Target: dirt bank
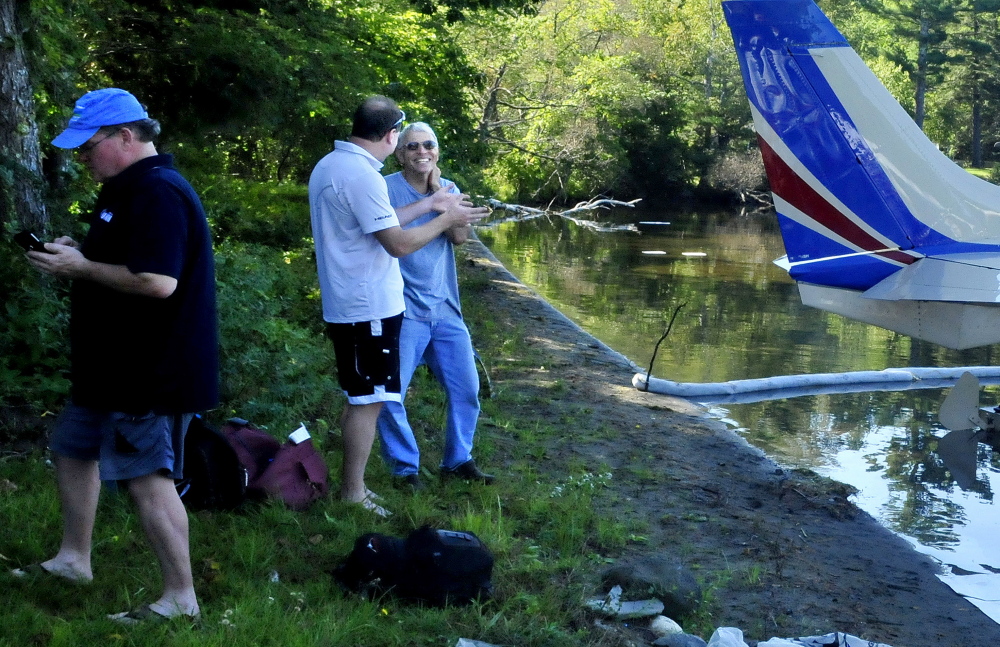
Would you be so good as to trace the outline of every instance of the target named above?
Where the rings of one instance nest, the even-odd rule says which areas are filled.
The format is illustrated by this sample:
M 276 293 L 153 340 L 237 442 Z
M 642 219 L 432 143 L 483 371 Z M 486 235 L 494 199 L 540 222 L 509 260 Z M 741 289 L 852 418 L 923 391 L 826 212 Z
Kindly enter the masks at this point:
M 613 474 L 609 487 L 601 491 L 600 502 L 611 513 L 646 520 L 642 533 L 648 539 L 629 549 L 637 553 L 666 553 L 682 559 L 709 586 L 713 625 L 740 627 L 749 641 L 842 631 L 896 647 L 994 647 L 1000 644 L 1000 627 L 935 577 L 936 565 L 849 502 L 850 487 L 811 475 L 785 471 L 718 422 L 701 417 L 697 408 L 682 400 L 638 392 L 629 384 L 635 367 L 578 328 L 513 277 L 478 242 L 463 246 L 465 270 L 484 288 L 464 297 L 484 299 L 497 326 L 524 326 L 526 347 L 546 359 L 533 368 L 516 365 L 490 367 L 494 382 L 526 393 L 523 415 L 555 420 L 579 420 L 575 434 L 550 440 L 538 468 L 564 472 L 571 466 L 609 467 Z

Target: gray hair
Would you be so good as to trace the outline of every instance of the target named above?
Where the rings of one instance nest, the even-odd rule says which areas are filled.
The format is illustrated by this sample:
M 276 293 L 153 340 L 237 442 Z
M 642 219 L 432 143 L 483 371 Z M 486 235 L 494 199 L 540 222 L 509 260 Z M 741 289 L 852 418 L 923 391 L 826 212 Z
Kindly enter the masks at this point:
M 138 141 L 143 143 L 154 142 L 161 132 L 161 127 L 159 121 L 149 118 L 108 126 L 101 127 L 100 131 L 107 132 L 115 132 L 123 128 L 129 128 L 135 135 Z
M 428 124 L 424 122 L 411 122 L 403 128 L 403 129 L 400 133 L 398 147 L 402 147 L 403 143 L 410 132 L 425 132 L 430 134 L 437 143 L 438 138 L 432 127 Z

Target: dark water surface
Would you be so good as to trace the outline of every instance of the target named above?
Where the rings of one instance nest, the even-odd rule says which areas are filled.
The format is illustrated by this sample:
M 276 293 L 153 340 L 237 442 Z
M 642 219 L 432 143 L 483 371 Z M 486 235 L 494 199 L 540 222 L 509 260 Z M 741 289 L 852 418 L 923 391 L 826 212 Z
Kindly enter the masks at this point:
M 680 382 L 713 382 L 781 375 L 886 369 L 894 367 L 995 365 L 1000 359 L 1000 345 L 957 352 L 800 305 L 796 287 L 771 261 L 784 253 L 773 213 L 638 213 L 627 210 L 609 216 L 618 222 L 671 221 L 657 233 L 598 233 L 560 219 L 503 224 L 478 230 L 479 236 L 511 272 L 596 337 L 645 368 L 676 307 L 681 306 L 668 338 L 659 347 L 652 375 Z M 981 443 L 975 449 L 975 472 L 959 482 L 936 451 L 938 440 L 947 433 L 937 422 L 937 410 L 947 390 L 926 389 L 815 396 L 710 407 L 710 414 L 735 427 L 750 442 L 787 467 L 810 469 L 860 489 L 854 502 L 921 550 L 947 565 L 944 580 L 1000 622 L 1000 514 L 993 495 L 1000 486 L 1000 453 Z M 982 406 L 1000 404 L 1000 386 L 983 389 Z

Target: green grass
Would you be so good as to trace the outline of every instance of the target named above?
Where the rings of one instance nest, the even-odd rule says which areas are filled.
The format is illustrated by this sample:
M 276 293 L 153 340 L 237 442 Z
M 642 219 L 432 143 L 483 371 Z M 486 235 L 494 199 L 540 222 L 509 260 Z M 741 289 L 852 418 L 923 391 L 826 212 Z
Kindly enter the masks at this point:
M 604 554 L 621 548 L 624 531 L 593 513 L 585 487 L 564 496 L 550 496 L 551 485 L 536 475 L 511 473 L 500 486 L 434 483 L 426 494 L 411 496 L 382 487 L 389 508 L 396 512 L 389 520 L 378 520 L 359 508 L 326 498 L 304 513 L 292 512 L 275 503 L 254 504 L 236 513 L 191 512 L 192 563 L 204 616 L 199 627 L 179 622 L 148 628 L 120 627 L 104 619 L 105 614 L 128 609 L 156 598 L 160 585 L 157 567 L 127 496 L 105 491 L 99 510 L 94 555 L 95 581 L 89 585 L 72 585 L 46 579 L 23 581 L 4 574 L 0 583 L 6 619 L 0 645 L 69 645 L 92 644 L 157 645 L 445 645 L 464 637 L 502 644 L 569 645 L 589 644 L 588 631 L 576 629 L 580 603 L 593 586 L 581 567 L 596 549 Z M 495 551 L 495 600 L 468 608 L 424 609 L 388 599 L 371 602 L 341 591 L 329 575 L 340 557 L 348 553 L 356 536 L 372 531 L 401 535 L 424 523 L 474 531 Z M 0 515 L 8 528 L 1 546 L 4 569 L 46 558 L 56 548 L 60 527 L 52 469 L 40 452 L 26 457 L 6 457 L 0 464 L 0 475 L 19 487 L 0 496 Z M 374 486 L 385 486 L 385 474 L 371 477 Z
M 645 543 L 645 525 L 625 515 L 601 516 L 594 501 L 614 476 L 606 467 L 575 464 L 555 475 L 545 459 L 552 446 L 584 432 L 607 439 L 615 434 L 607 424 L 586 427 L 589 412 L 544 420 L 529 414 L 567 392 L 567 384 L 553 379 L 530 394 L 503 379 L 509 367 L 540 367 L 548 362 L 524 343 L 522 328 L 495 325 L 490 313 L 477 310 L 476 291 L 492 289 L 487 282 L 463 284 L 464 302 L 478 348 L 493 375 L 494 397 L 484 400 L 475 455 L 483 467 L 503 475 L 494 486 L 440 481 L 428 475 L 429 488 L 415 496 L 391 489 L 389 474 L 375 452 L 368 466 L 368 486 L 383 495 L 393 516 L 385 520 L 331 497 L 298 514 L 272 502 L 247 506 L 238 512 L 192 512 L 190 518 L 192 565 L 204 617 L 197 627 L 179 621 L 150 627 L 120 627 L 104 617 L 154 600 L 161 590 L 158 569 L 127 495 L 103 494 L 95 532 L 94 583 L 83 587 L 54 581 L 20 581 L 5 574 L 10 568 L 46 559 L 56 551 L 61 527 L 53 470 L 44 452 L 0 455 L 0 599 L 4 616 L 0 647 L 83 645 L 223 646 L 452 645 L 461 637 L 510 646 L 617 645 L 618 639 L 595 627 L 581 605 L 598 587 L 596 575 L 630 545 Z M 341 591 L 329 574 L 362 533 L 377 532 L 400 536 L 423 524 L 475 532 L 495 552 L 494 600 L 465 608 L 427 609 L 388 599 L 371 601 Z M 444 395 L 431 376 L 419 371 L 408 403 L 427 468 L 433 469 L 441 453 Z M 309 407 L 329 407 L 306 421 L 334 476 L 340 459 L 337 424 L 341 402 L 324 405 L 322 394 L 308 393 Z M 327 343 L 319 335 L 313 340 L 296 338 L 287 353 L 303 358 L 299 365 L 312 367 L 308 345 Z M 295 407 L 282 408 L 283 397 L 259 401 L 260 414 L 283 420 Z M 301 381 L 311 389 L 332 389 L 328 379 L 311 370 Z M 274 393 L 282 385 L 248 382 L 238 386 L 248 393 Z M 268 343 L 277 348 L 285 332 L 267 329 Z M 246 337 L 245 357 L 263 356 Z M 271 425 L 277 436 L 298 426 L 296 418 L 283 430 Z M 263 372 L 258 382 L 277 378 Z M 708 622 L 706 610 L 697 622 Z
M 502 469 L 503 477 L 494 487 L 429 479 L 429 490 L 414 496 L 391 489 L 388 471 L 375 455 L 368 465 L 368 481 L 395 514 L 387 520 L 379 520 L 363 510 L 328 497 L 305 512 L 294 513 L 273 502 L 250 505 L 237 512 L 191 512 L 190 517 L 192 564 L 204 617 L 198 627 L 178 621 L 152 627 L 121 627 L 105 619 L 105 615 L 153 601 L 161 590 L 158 569 L 127 495 L 103 492 L 95 532 L 94 583 L 82 587 L 54 581 L 22 581 L 5 574 L 12 567 L 47 559 L 56 550 L 61 527 L 53 470 L 45 452 L 0 457 L 0 477 L 17 486 L 15 490 L 0 489 L 0 516 L 6 529 L 0 542 L 0 602 L 4 607 L 4 629 L 0 634 L 0 646 L 105 644 L 138 645 L 453 645 L 460 636 L 508 645 L 567 645 L 608 644 L 602 631 L 591 635 L 591 624 L 582 616 L 581 601 L 593 593 L 595 560 L 615 557 L 627 543 L 630 529 L 595 512 L 584 470 L 557 478 L 537 471 L 546 440 L 565 432 L 541 421 L 519 419 L 516 411 L 527 402 L 515 391 L 500 384 L 494 399 L 486 399 L 476 455 L 485 468 Z M 371 601 L 341 591 L 329 574 L 360 534 L 374 531 L 400 536 L 423 523 L 476 532 L 495 553 L 495 599 L 468 608 L 429 609 L 406 605 L 391 599 Z M 440 457 L 445 398 L 430 376 L 421 371 L 415 379 L 411 413 L 428 466 Z M 479 338 L 490 359 L 503 356 L 518 363 L 538 361 L 522 355 L 525 345 L 511 341 L 512 330 L 499 331 L 480 324 Z M 337 429 L 313 420 L 314 438 L 335 476 L 339 463 Z M 325 419 L 336 420 L 338 411 L 332 411 Z

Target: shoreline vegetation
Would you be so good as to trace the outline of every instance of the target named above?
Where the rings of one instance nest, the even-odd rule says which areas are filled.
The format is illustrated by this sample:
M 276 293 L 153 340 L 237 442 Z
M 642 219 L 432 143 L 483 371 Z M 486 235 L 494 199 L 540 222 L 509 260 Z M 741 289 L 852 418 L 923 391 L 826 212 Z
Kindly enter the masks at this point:
M 463 308 L 491 381 L 477 436 L 476 461 L 500 477 L 494 486 L 438 481 L 434 473 L 440 453 L 444 395 L 421 370 L 407 399 L 422 448 L 429 490 L 413 495 L 391 488 L 389 474 L 376 456 L 369 463 L 369 486 L 381 494 L 394 516 L 381 521 L 360 508 L 328 498 L 299 514 L 270 501 L 231 513 L 191 512 L 192 560 L 204 616 L 197 627 L 178 622 L 126 629 L 106 621 L 104 615 L 138 605 L 157 587 L 155 559 L 145 550 L 136 517 L 124 497 L 103 495 L 95 544 L 95 582 L 85 587 L 41 579 L 13 580 L 6 570 L 46 558 L 59 538 L 59 514 L 48 456 L 40 449 L 0 453 L 0 511 L 6 528 L 0 548 L 0 600 L 6 611 L 0 646 L 86 644 L 173 645 L 453 645 L 462 637 L 499 645 L 645 645 L 655 639 L 644 619 L 626 622 L 601 619 L 583 605 L 588 598 L 602 593 L 601 572 L 626 557 L 661 556 L 678 561 L 694 575 L 704 595 L 694 611 L 676 619 L 687 632 L 708 639 L 717 626 L 739 627 L 748 642 L 840 631 L 897 647 L 930 645 L 985 647 L 1000 644 L 1000 627 L 934 577 L 936 565 L 849 502 L 850 487 L 808 473 L 783 470 L 720 423 L 699 416 L 698 408 L 681 400 L 639 392 L 629 384 L 636 366 L 580 329 L 512 275 L 475 240 L 458 250 Z M 475 532 L 495 552 L 494 600 L 467 608 L 424 609 L 386 598 L 371 601 L 340 591 L 329 574 L 360 534 L 373 531 L 400 536 L 423 524 Z M 319 419 L 307 423 L 332 472 L 339 463 L 337 429 Z M 290 421 L 287 429 L 270 429 L 279 438 L 299 423 Z

